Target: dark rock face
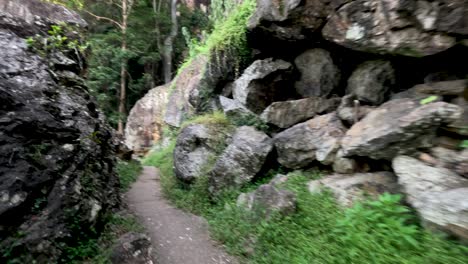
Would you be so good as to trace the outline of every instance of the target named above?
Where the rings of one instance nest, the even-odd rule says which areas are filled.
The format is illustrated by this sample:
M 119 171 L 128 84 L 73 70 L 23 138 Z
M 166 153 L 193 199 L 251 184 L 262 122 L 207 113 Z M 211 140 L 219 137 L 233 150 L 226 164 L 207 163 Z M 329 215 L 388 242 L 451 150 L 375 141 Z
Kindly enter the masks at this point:
M 321 96 L 326 97 L 340 84 L 340 71 L 333 61 L 328 51 L 321 49 L 311 49 L 298 56 L 295 60 L 295 64 L 301 73 L 301 79 L 295 83 L 296 90 L 302 97 L 315 96 Z
M 303 1 L 295 0 L 280 0 L 276 1 L 270 0 L 257 1 L 257 9 L 249 22 L 248 27 L 252 34 L 261 35 L 266 35 L 275 39 L 291 41 L 302 40 L 311 34 L 322 28 L 325 23 L 328 16 L 338 7 L 348 0 L 307 0 Z
M 88 93 L 86 87 L 75 81 L 73 86 L 66 86 L 61 83 L 70 83 L 69 76 L 78 76 L 80 68 L 70 67 L 64 70 L 61 63 L 57 64 L 29 51 L 24 38 L 30 33 L 40 33 L 59 20 L 76 24 L 84 23 L 77 15 L 61 7 L 53 6 L 34 0 L 25 1 L 0 1 L 0 47 L 2 55 L 0 61 L 0 250 L 0 262 L 5 262 L 6 252 L 10 254 L 9 259 L 17 259 L 23 263 L 55 263 L 63 252 L 64 247 L 80 239 L 81 232 L 86 233 L 91 228 L 100 229 L 104 215 L 119 204 L 119 183 L 114 170 L 116 146 L 112 142 L 113 132 L 107 125 Z M 71 61 L 77 58 L 70 57 L 61 61 Z M 56 75 L 59 70 L 66 74 Z
M 346 47 L 367 52 L 397 54 L 408 56 L 419 57 L 435 54 L 448 49 L 456 44 L 455 38 L 448 35 L 445 30 L 441 32 L 433 31 L 437 25 L 435 21 L 440 21 L 444 25 L 466 25 L 466 16 L 462 19 L 460 15 L 448 16 L 438 20 L 440 12 L 434 17 L 431 8 L 457 11 L 461 13 L 466 12 L 466 2 L 461 1 L 419 1 L 399 0 L 391 1 L 369 0 L 356 0 L 341 6 L 328 21 L 322 32 L 325 38 Z M 454 7 L 451 2 L 458 2 Z M 442 25 L 439 29 L 444 29 Z
M 347 132 L 342 141 L 342 146 L 345 156 L 366 156 L 375 159 L 391 159 L 399 154 L 406 154 L 414 152 L 417 148 L 431 147 L 436 130 L 439 126 L 453 122 L 461 116 L 462 111 L 458 106 L 442 102 L 438 102 L 421 105 L 419 101 L 415 101 L 408 99 L 396 99 L 386 103 L 370 113 L 359 122 L 353 125 Z
M 368 61 L 359 66 L 352 74 L 348 81 L 347 92 L 356 96 L 358 100 L 374 105 L 378 105 L 384 102 L 389 92 L 395 83 L 395 75 L 394 70 L 390 62 L 379 60 L 377 61 Z
M 232 142 L 224 151 L 216 162 L 210 175 L 209 188 L 211 194 L 216 195 L 222 190 L 230 188 L 238 188 L 252 180 L 261 169 L 273 147 L 272 140 L 266 134 L 252 127 L 244 126 L 237 129 L 233 137 Z
M 191 182 L 198 177 L 204 168 L 209 164 L 210 160 L 214 158 L 216 153 L 216 148 L 219 148 L 223 143 L 227 135 L 218 127 L 214 125 L 210 125 L 194 124 L 196 125 L 191 125 L 183 129 L 181 133 L 179 134 L 174 152 L 174 168 L 176 177 L 185 182 Z
M 153 264 L 152 257 L 152 247 L 151 242 L 149 237 L 143 234 L 135 233 L 131 232 L 123 235 L 118 239 L 117 244 L 112 250 L 111 257 L 111 262 L 114 264 Z
M 334 112 L 332 113 L 316 117 L 303 123 L 298 124 L 278 134 L 274 138 L 274 143 L 278 153 L 278 162 L 288 168 L 296 169 L 306 167 L 316 160 L 326 165 L 330 165 L 334 160 L 340 145 L 340 140 L 344 135 L 346 130 L 345 128 Z

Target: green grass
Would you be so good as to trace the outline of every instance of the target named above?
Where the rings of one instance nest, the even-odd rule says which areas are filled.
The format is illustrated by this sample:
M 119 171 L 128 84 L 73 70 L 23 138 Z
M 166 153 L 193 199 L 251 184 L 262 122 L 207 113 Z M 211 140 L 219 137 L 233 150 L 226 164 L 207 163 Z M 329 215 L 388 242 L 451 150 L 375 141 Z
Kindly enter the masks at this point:
M 208 113 L 201 115 L 195 116 L 192 118 L 182 123 L 181 128 L 182 129 L 192 124 L 217 125 L 221 127 L 230 128 L 231 124 L 227 117 L 226 117 L 222 111 L 213 111 L 215 112 Z
M 203 176 L 193 187 L 186 187 L 176 180 L 172 170 L 172 155 L 174 144 L 159 153 L 154 153 L 146 159 L 145 164 L 160 167 L 164 194 L 177 206 L 188 211 L 204 216 L 209 222 L 213 237 L 224 244 L 230 253 L 239 257 L 242 263 L 271 264 L 293 263 L 298 264 L 323 263 L 381 263 L 430 264 L 441 263 L 461 264 L 468 262 L 468 249 L 458 244 L 426 231 L 417 224 L 417 220 L 412 211 L 400 203 L 400 197 L 395 195 L 382 195 L 378 200 L 359 203 L 352 208 L 344 209 L 337 204 L 331 193 L 310 194 L 306 186 L 307 182 L 320 176 L 316 173 L 291 173 L 284 187 L 296 193 L 298 200 L 298 210 L 296 214 L 283 218 L 275 217 L 268 221 L 257 222 L 251 213 L 238 208 L 235 204 L 238 192 L 232 192 L 217 201 L 210 201 L 207 190 L 207 177 Z M 244 191 L 254 189 L 250 185 Z
M 142 168 L 141 164 L 137 161 L 131 160 L 133 161 L 119 161 L 117 165 L 117 172 L 119 176 L 121 187 L 121 191 L 125 192 L 129 189 L 131 184 L 136 181 L 137 177 L 138 177 L 142 170 Z

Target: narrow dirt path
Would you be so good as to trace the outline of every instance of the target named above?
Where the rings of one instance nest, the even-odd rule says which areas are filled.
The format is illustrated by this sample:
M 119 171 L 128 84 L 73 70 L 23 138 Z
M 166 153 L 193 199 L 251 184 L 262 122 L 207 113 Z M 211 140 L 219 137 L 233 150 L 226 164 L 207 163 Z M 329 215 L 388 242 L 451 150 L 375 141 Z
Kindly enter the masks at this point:
M 175 208 L 163 197 L 158 170 L 152 167 L 144 167 L 142 174 L 127 193 L 126 198 L 129 208 L 142 222 L 151 238 L 155 250 L 156 264 L 225 264 L 238 263 L 235 259 L 224 252 L 222 248 L 213 241 L 210 237 L 207 222 L 202 218 Z

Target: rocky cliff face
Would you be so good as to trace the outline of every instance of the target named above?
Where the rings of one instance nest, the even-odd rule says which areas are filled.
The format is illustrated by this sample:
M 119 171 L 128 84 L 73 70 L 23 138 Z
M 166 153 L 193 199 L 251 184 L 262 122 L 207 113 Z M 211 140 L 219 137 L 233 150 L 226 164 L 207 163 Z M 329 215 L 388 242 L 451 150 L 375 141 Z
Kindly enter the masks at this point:
M 258 0 L 256 8 L 247 26 L 248 47 L 254 50 L 251 62 L 230 85 L 225 86 L 232 76 L 218 79 L 200 86 L 200 73 L 184 71 L 184 82 L 197 85 L 173 86 L 192 95 L 191 99 L 177 102 L 195 108 L 194 102 L 210 103 L 220 101 L 214 105 L 223 109 L 227 116 L 253 120 L 260 119 L 268 124 L 266 140 L 274 146 L 272 153 L 261 148 L 255 151 L 254 142 L 240 143 L 233 139 L 219 158 L 210 174 L 210 188 L 219 192 L 224 188 L 238 187 L 261 175 L 261 168 L 277 163 L 288 169 L 306 169 L 316 166 L 335 173 L 323 180 L 311 183 L 311 190 L 323 186 L 330 188 L 345 205 L 349 205 L 364 192 L 376 195 L 385 191 L 405 193 L 408 202 L 417 210 L 426 226 L 436 228 L 466 239 L 468 228 L 466 204 L 456 200 L 466 193 L 467 160 L 466 155 L 468 104 L 468 71 L 466 67 L 468 30 L 468 2 L 457 0 L 415 1 L 403 0 L 305 0 Z M 198 62 L 197 70 L 213 64 L 208 60 Z M 176 148 L 185 146 L 184 137 L 179 137 Z M 182 118 L 194 113 L 180 108 Z M 246 142 L 254 136 L 254 132 L 246 134 Z M 211 91 L 209 98 L 199 91 Z M 198 152 L 185 154 L 203 156 L 197 147 Z M 452 184 L 440 186 L 444 181 Z
M 0 129 L 0 262 L 17 260 L 21 263 L 54 263 L 59 261 L 66 248 L 94 230 L 99 231 L 106 213 L 119 205 L 118 181 L 114 169 L 116 147 L 113 142 L 113 134 L 89 94 L 83 81 L 79 76 L 83 66 L 83 59 L 78 52 L 58 48 L 39 54 L 31 50 L 26 43 L 26 38 L 37 34 L 46 38 L 51 26 L 63 22 L 80 30 L 87 25 L 78 15 L 62 7 L 35 0 L 0 0 Z M 70 38 L 76 37 L 76 32 L 69 31 Z

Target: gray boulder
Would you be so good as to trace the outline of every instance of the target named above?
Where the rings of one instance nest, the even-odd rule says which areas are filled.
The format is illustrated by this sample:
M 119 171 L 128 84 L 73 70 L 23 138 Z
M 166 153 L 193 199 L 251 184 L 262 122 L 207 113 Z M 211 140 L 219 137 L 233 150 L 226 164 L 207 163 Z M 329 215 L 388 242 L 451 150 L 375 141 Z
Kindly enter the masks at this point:
M 218 148 L 223 145 L 225 140 L 228 136 L 223 129 L 215 125 L 194 124 L 186 127 L 182 130 L 178 137 L 174 151 L 174 170 L 177 178 L 185 182 L 193 182 L 194 179 L 200 176 L 203 171 L 215 157 L 217 149 Z
M 406 156 L 398 156 L 393 161 L 393 168 L 398 177 L 398 181 L 402 186 L 407 196 L 407 200 L 417 211 L 426 225 L 431 228 L 436 228 L 453 234 L 463 239 L 468 239 L 468 205 L 465 201 L 468 194 L 468 180 L 445 168 L 437 168 L 427 165 L 420 161 L 414 158 Z
M 305 99 L 277 102 L 273 103 L 265 109 L 260 117 L 264 121 L 268 123 L 273 124 L 281 128 L 286 128 L 309 119 L 318 114 L 324 114 L 335 110 L 341 100 L 340 98 L 325 99 L 320 97 L 310 97 Z
M 378 105 L 384 102 L 389 92 L 395 83 L 395 73 L 390 61 L 376 60 L 378 61 L 368 61 L 358 66 L 354 71 L 348 80 L 347 93 L 355 95 L 359 101 L 362 101 L 374 105 Z
M 369 197 L 376 198 L 380 195 L 386 192 L 391 193 L 398 193 L 400 189 L 398 185 L 397 180 L 393 173 L 389 172 L 372 172 L 374 173 L 341 174 L 334 174 L 318 180 L 314 180 L 308 183 L 308 188 L 311 193 L 319 193 L 325 187 L 331 190 L 339 203 L 344 206 L 352 206 L 354 202 L 361 201 Z
M 240 187 L 251 180 L 261 169 L 273 147 L 272 140 L 264 133 L 259 131 L 252 127 L 243 126 L 237 129 L 232 139 L 232 143 L 226 148 L 216 162 L 213 169 L 210 174 L 209 185 L 209 190 L 211 194 L 215 196 L 225 189 Z
M 295 0 L 282 0 L 278 1 L 266 0 L 261 0 L 257 2 L 256 10 L 248 23 L 249 32 L 282 40 L 293 41 L 302 40 L 306 38 L 311 34 L 321 29 L 326 21 L 328 16 L 339 6 L 348 0 L 307 0 L 303 1 Z
M 438 102 L 421 105 L 419 101 L 415 101 L 407 99 L 397 99 L 386 103 L 370 113 L 360 121 L 352 126 L 347 132 L 342 141 L 342 148 L 345 156 L 363 156 L 370 157 L 374 159 L 391 159 L 399 154 L 410 153 L 419 148 L 431 147 L 436 129 L 443 124 L 450 123 L 458 119 L 462 113 L 458 106 L 442 102 Z
M 130 232 L 121 236 L 116 243 L 111 252 L 110 259 L 112 264 L 153 264 L 152 255 L 152 245 L 149 237 L 143 234 Z
M 288 168 L 294 168 L 294 169 L 306 167 L 316 160 L 326 165 L 332 164 L 335 158 L 336 152 L 338 151 L 341 138 L 344 136 L 346 129 L 338 118 L 335 113 L 330 113 L 325 115 L 319 116 L 303 123 L 298 124 L 276 135 L 273 140 L 278 153 L 278 162 Z
M 267 184 L 264 184 L 254 191 L 247 193 L 242 193 L 237 200 L 237 206 L 245 208 L 246 210 L 254 212 L 257 217 L 261 219 L 269 218 L 276 213 L 282 216 L 290 215 L 296 211 L 297 207 L 297 200 L 296 196 L 293 192 L 283 189 L 276 183 L 273 181 Z
M 281 93 L 285 94 L 286 88 L 284 83 L 289 79 L 289 75 L 292 69 L 292 65 L 290 63 L 280 60 L 275 61 L 271 58 L 263 60 L 257 60 L 245 70 L 241 77 L 234 82 L 233 91 L 233 98 L 241 103 L 252 111 L 259 114 L 271 103 L 278 100 Z
M 456 16 L 447 15 L 446 11 L 454 9 L 453 2 L 457 2 L 458 11 L 466 13 L 466 3 L 461 0 L 451 1 L 446 0 L 432 1 L 416 1 L 398 0 L 385 2 L 378 0 L 356 0 L 341 6 L 331 17 L 326 24 L 322 32 L 323 36 L 328 40 L 352 49 L 360 51 L 401 55 L 419 57 L 435 54 L 448 49 L 456 44 L 455 38 L 447 35 L 450 30 L 444 27 L 438 27 L 446 32 L 434 31 L 439 21 L 446 21 L 442 24 L 449 24 L 466 25 L 466 16 L 457 14 Z M 431 10 L 432 6 L 436 9 L 435 13 Z M 442 10 L 445 12 L 436 12 Z
M 296 92 L 304 97 L 315 96 L 324 97 L 328 96 L 340 83 L 340 71 L 333 61 L 328 51 L 321 49 L 312 49 L 304 52 L 295 59 L 295 64 L 301 74 L 300 80 L 295 83 Z

